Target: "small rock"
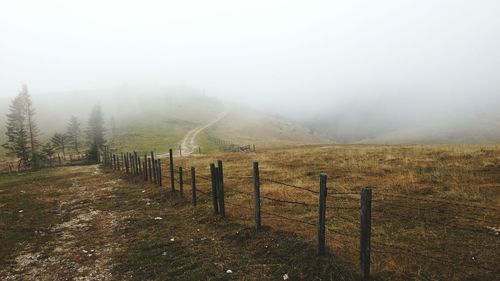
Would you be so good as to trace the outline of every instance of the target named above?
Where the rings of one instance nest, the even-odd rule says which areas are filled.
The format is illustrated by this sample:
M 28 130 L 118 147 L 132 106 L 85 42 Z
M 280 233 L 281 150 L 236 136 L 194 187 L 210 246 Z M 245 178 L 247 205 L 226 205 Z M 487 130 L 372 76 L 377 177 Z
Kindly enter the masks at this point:
M 176 240 L 173 238 L 171 238 L 170 241 L 173 242 Z
M 149 206 L 152 204 L 149 202 L 147 202 L 146 205 Z
M 228 274 L 232 274 L 233 273 L 232 270 L 227 270 L 226 273 Z
M 288 274 L 284 274 L 283 276 L 283 280 L 288 280 L 289 278 Z
M 89 252 L 86 250 L 82 250 L 83 253 L 87 254 Z
M 163 252 L 162 255 L 162 256 L 166 256 L 167 254 L 167 252 Z
M 142 193 L 145 193 L 147 191 L 143 190 L 142 189 Z
M 154 220 L 162 220 L 162 217 L 155 217 Z
M 23 213 L 23 212 L 22 208 L 20 211 L 19 209 L 19 213 Z

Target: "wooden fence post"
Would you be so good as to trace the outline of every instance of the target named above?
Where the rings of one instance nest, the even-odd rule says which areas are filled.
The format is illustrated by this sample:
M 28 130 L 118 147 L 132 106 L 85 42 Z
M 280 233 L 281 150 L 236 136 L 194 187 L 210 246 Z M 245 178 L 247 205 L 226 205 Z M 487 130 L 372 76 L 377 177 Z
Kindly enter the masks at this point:
M 327 186 L 327 175 L 322 173 L 320 176 L 320 185 L 319 204 L 318 225 L 317 223 L 318 231 L 318 255 L 325 255 L 325 231 L 326 209 Z
M 131 176 L 134 172 L 134 165 L 132 153 L 129 153 L 129 158 L 130 172 Z
M 196 180 L 195 167 L 191 167 L 191 181 L 192 197 L 192 201 L 194 207 L 195 205 L 195 208 L 197 204 L 196 191 Z
M 157 166 L 158 164 L 157 170 L 158 172 L 157 181 L 160 188 L 162 187 L 162 176 L 161 161 L 159 157 L 157 160 Z
M 137 157 L 138 172 L 137 175 L 142 175 L 142 166 L 141 159 L 139 155 L 135 156 Z
M 149 179 L 150 183 L 153 183 L 153 166 L 152 159 L 150 158 L 148 158 L 149 174 Z
M 134 151 L 134 155 L 135 171 L 135 175 L 138 175 L 139 174 L 139 170 L 138 161 L 137 153 L 138 152 Z
M 371 206 L 372 190 L 369 186 L 362 189 L 361 196 L 361 224 L 360 247 L 360 268 L 362 280 L 365 281 L 369 280 L 370 272 L 370 265 L 371 243 Z
M 179 184 L 180 194 L 182 198 L 183 196 L 183 171 L 182 167 L 179 167 Z
M 212 188 L 212 197 L 213 201 L 214 213 L 217 214 L 219 213 L 217 195 L 217 177 L 215 165 L 216 164 L 212 163 L 210 165 L 210 169 Z
M 118 155 L 116 155 L 117 166 L 117 170 L 120 171 L 121 171 L 120 162 L 120 156 Z
M 143 169 L 144 170 L 143 173 L 143 178 L 146 183 L 148 180 L 148 172 L 149 174 L 148 163 L 147 154 L 144 154 Z
M 157 177 L 156 164 L 154 156 L 154 152 L 152 150 L 150 153 L 151 157 L 151 161 L 153 165 L 152 166 L 152 182 L 156 184 L 157 182 Z
M 128 152 L 126 152 L 124 156 L 125 164 L 126 174 L 129 174 L 129 169 L 128 156 Z
M 172 149 L 169 149 L 169 163 L 170 167 L 171 185 L 171 191 L 174 192 L 175 190 L 174 172 L 173 154 Z
M 253 168 L 254 188 L 254 194 L 255 212 L 255 216 L 256 228 L 259 229 L 261 228 L 261 222 L 260 201 L 260 179 L 258 161 L 254 161 L 253 164 Z
M 218 190 L 218 191 L 219 211 L 222 217 L 225 217 L 225 213 L 224 190 L 223 171 L 223 165 L 222 160 L 218 160 L 217 168 Z

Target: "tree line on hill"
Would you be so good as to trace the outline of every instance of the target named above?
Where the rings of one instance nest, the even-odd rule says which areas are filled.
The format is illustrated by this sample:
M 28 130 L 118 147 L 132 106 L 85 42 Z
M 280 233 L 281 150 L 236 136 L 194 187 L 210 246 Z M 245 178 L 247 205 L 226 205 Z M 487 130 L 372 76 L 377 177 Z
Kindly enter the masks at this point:
M 7 115 L 6 130 L 6 142 L 2 145 L 7 151 L 7 155 L 14 157 L 18 160 L 18 169 L 34 169 L 51 164 L 53 158 L 56 153 L 61 153 L 64 155 L 69 151 L 79 154 L 83 152 L 89 161 L 96 162 L 99 160 L 99 154 L 106 142 L 104 135 L 105 131 L 103 113 L 99 105 L 94 106 L 91 111 L 87 126 L 82 134 L 80 119 L 72 115 L 69 121 L 65 132 L 57 132 L 44 145 L 40 141 L 40 134 L 35 117 L 35 112 L 27 86 L 23 85 L 22 89 L 12 101 Z

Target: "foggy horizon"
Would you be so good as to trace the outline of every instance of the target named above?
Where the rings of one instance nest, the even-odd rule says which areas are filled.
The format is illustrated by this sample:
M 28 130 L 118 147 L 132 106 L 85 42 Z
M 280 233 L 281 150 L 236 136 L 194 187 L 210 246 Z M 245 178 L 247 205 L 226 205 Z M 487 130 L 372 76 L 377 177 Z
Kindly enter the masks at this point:
M 495 111 L 500 103 L 500 53 L 500 22 L 498 1 L 418 1 L 339 1 L 253 1 L 249 3 L 233 1 L 107 1 L 103 3 L 99 1 L 17 1 L 0 4 L 0 78 L 0 99 L 7 100 L 15 96 L 23 83 L 27 84 L 33 97 L 48 98 L 50 93 L 114 92 L 122 88 L 163 89 L 179 85 L 218 99 L 281 115 L 315 127 L 352 126 L 350 130 L 389 131 L 438 125 L 445 128 L 464 123 L 464 130 L 475 127 L 495 128 L 499 133 L 500 115 Z M 374 133 L 362 133 L 361 139 L 368 137 Z M 476 119 L 489 121 L 486 126 Z

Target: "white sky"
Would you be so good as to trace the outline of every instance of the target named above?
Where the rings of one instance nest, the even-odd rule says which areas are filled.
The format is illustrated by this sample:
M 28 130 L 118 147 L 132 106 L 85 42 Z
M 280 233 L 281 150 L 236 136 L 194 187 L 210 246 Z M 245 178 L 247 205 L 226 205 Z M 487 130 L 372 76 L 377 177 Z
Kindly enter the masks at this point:
M 500 96 L 500 0 L 461 0 L 326 1 L 234 1 L 193 1 L 59 0 L 0 0 L 0 96 L 14 96 L 22 83 L 27 83 L 33 94 L 56 91 L 115 88 L 125 83 L 150 85 L 184 84 L 218 96 L 274 106 L 281 103 L 292 109 L 305 105 L 326 108 L 338 99 L 389 97 L 399 97 L 402 101 L 459 99 L 465 101 L 477 99 L 486 100 Z

